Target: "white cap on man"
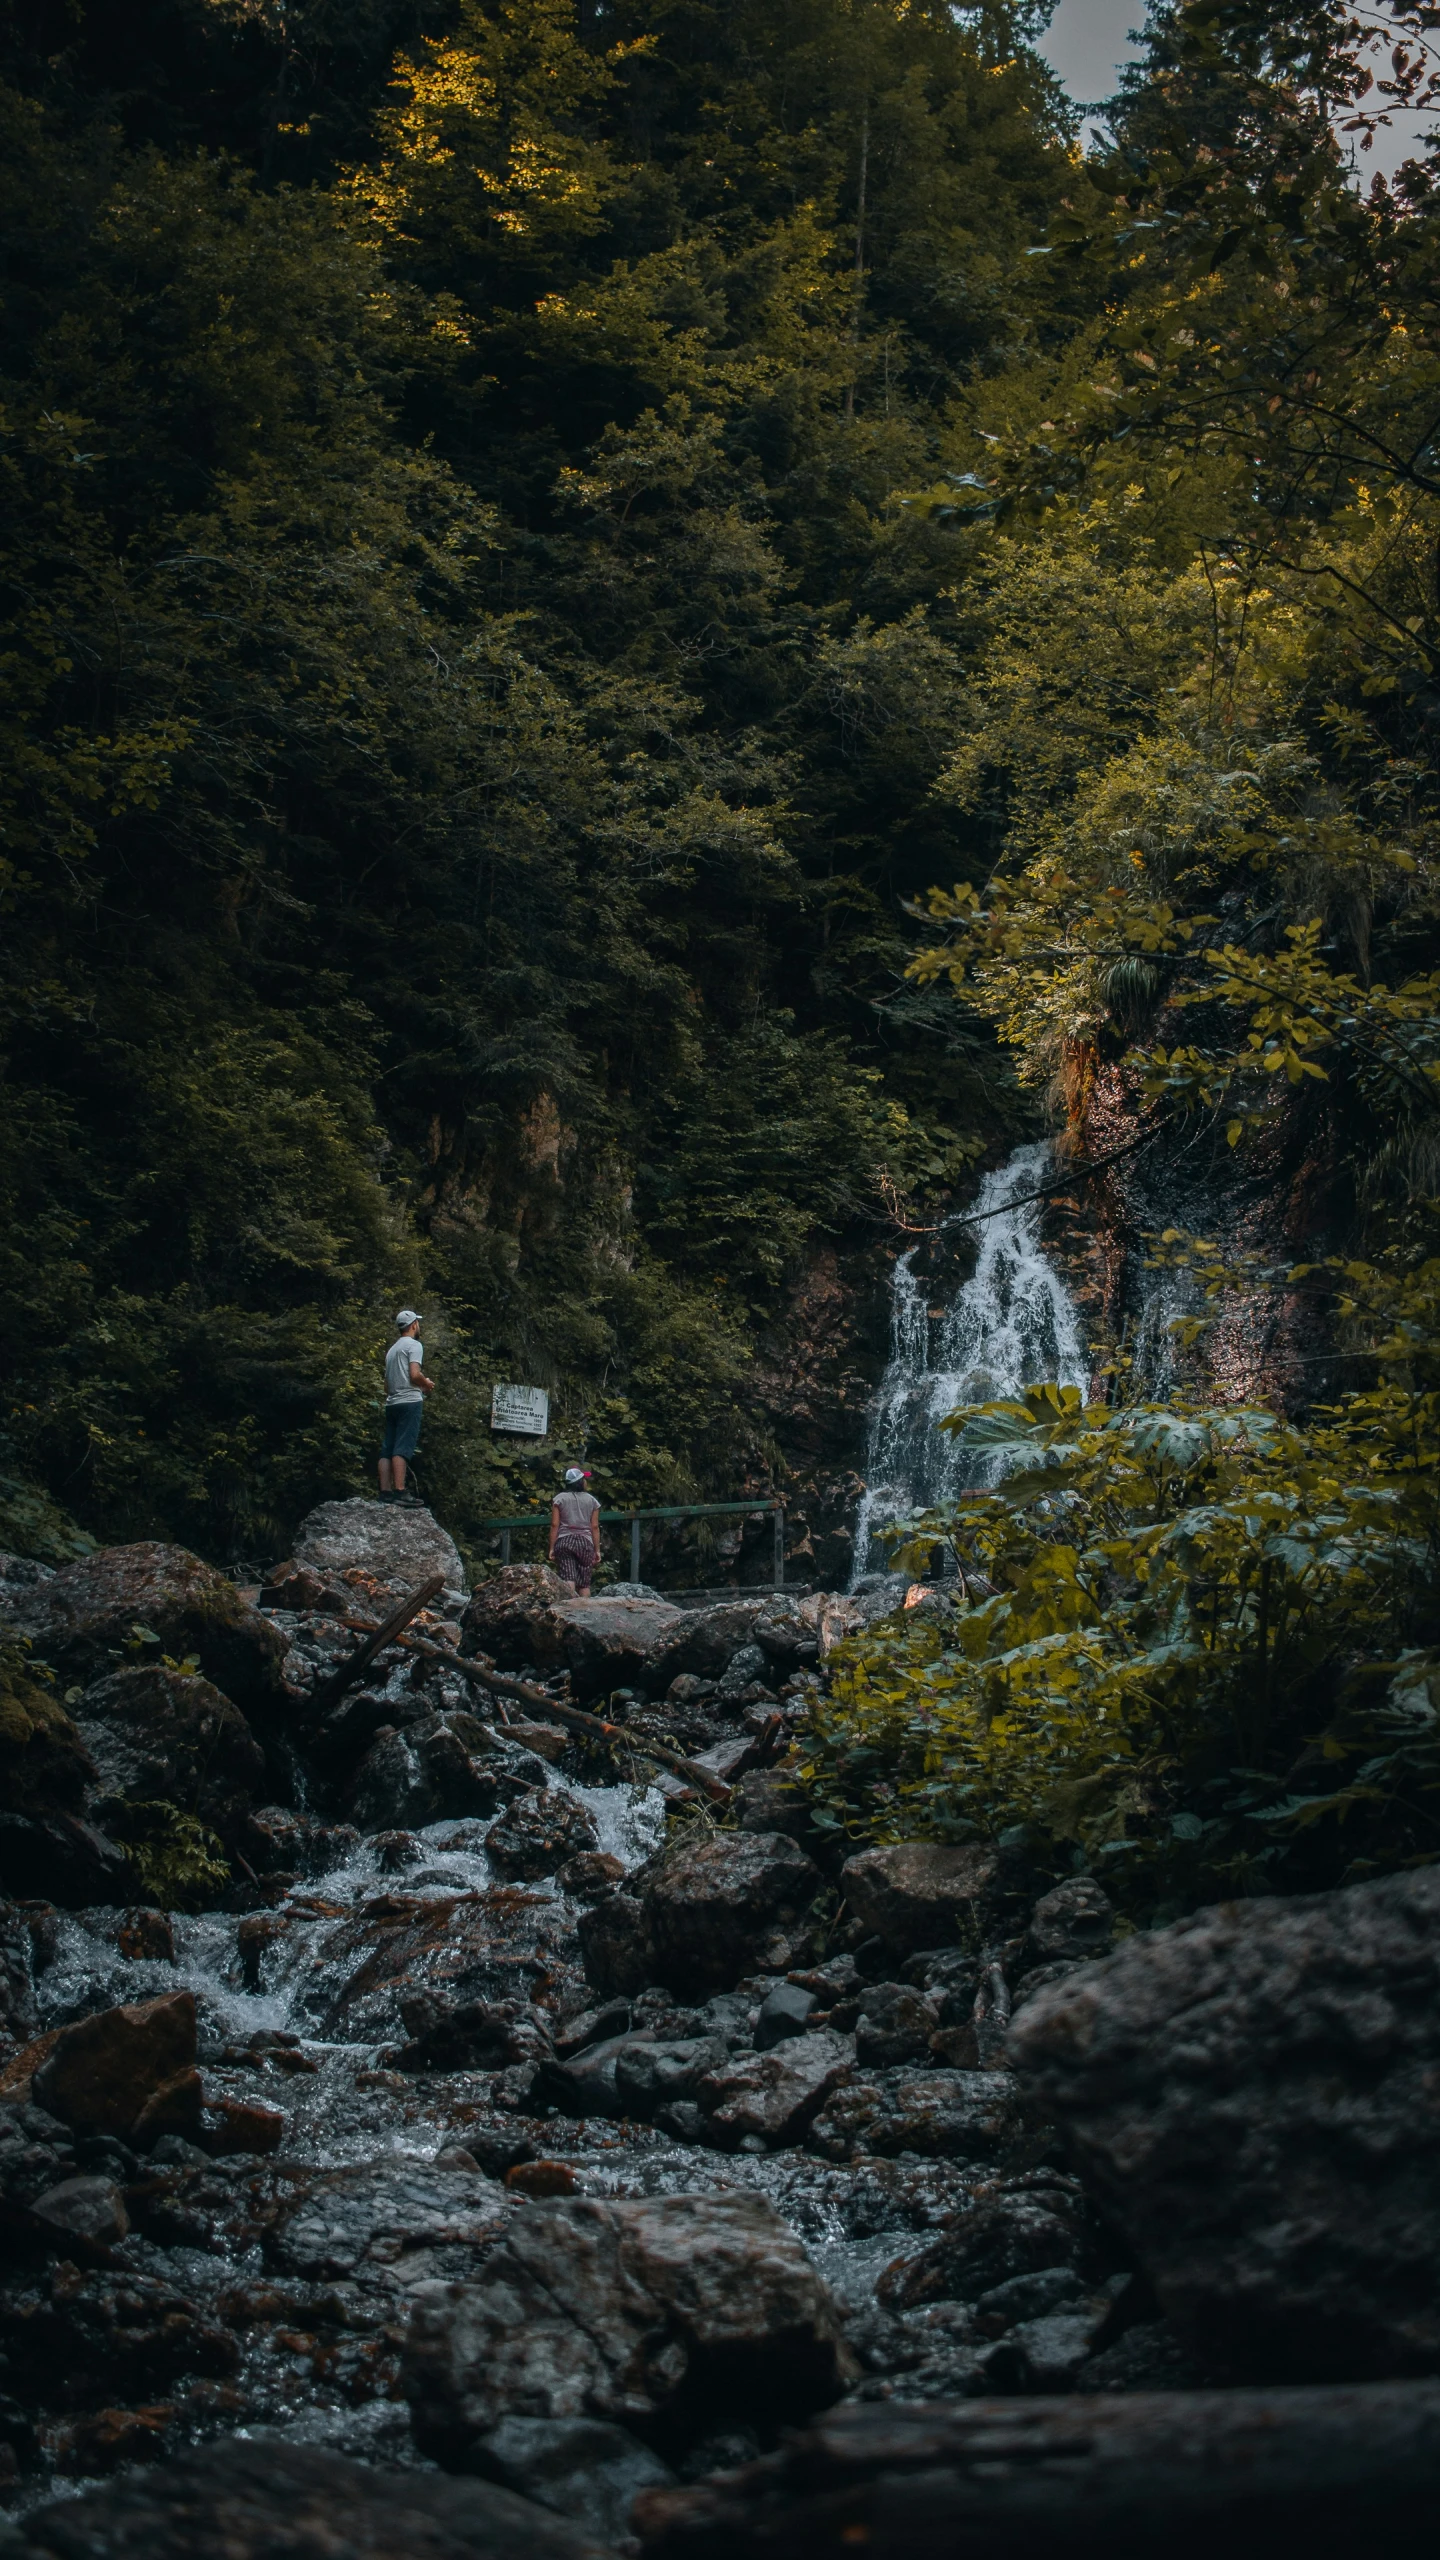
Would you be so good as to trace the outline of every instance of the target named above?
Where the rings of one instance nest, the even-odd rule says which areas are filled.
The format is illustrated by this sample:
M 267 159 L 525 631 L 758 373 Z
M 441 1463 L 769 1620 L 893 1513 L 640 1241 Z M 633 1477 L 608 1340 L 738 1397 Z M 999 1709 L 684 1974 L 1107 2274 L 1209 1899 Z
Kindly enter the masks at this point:
M 395 1320 L 396 1327 L 403 1330 L 413 1324 L 420 1323 L 422 1319 L 418 1311 L 407 1308 L 403 1308 L 397 1312 Z

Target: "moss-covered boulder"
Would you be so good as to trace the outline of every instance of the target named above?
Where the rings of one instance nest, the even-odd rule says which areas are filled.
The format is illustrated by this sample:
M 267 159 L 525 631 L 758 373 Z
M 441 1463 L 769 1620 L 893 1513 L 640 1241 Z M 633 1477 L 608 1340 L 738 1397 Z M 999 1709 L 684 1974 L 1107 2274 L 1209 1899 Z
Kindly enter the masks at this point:
M 154 1664 L 123 1668 L 89 1688 L 75 1706 L 78 1725 L 97 1775 L 91 1810 L 109 1828 L 117 1804 L 160 1799 L 193 1816 L 227 1840 L 233 1840 L 265 1792 L 265 1757 L 241 1711 L 209 1680 Z
M 65 1682 L 86 1685 L 126 1665 L 169 1656 L 180 1663 L 192 1658 L 206 1677 L 245 1712 L 282 1698 L 281 1667 L 288 1639 L 221 1574 L 185 1549 L 152 1541 L 101 1549 L 58 1572 L 14 1604 L 15 1622 Z
M 82 1809 L 87 1784 L 95 1773 L 75 1723 L 58 1700 L 27 1671 L 23 1654 L 16 1648 L 0 1646 L 0 1801 L 10 1813 L 29 1816 Z

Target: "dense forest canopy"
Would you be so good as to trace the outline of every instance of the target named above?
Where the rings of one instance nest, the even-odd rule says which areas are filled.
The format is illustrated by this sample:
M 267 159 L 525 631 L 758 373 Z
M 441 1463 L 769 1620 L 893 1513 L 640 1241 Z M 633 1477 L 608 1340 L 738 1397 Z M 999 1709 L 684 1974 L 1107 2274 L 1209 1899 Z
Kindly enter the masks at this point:
M 890 1200 L 951 1181 L 1020 1108 L 984 1030 L 912 1023 L 902 902 L 953 871 L 963 830 L 937 790 L 966 676 L 965 537 L 907 501 L 952 455 L 974 386 L 1066 338 L 1071 296 L 1027 257 L 1069 182 L 1069 109 L 1027 41 L 1035 13 L 885 5 L 575 10 L 564 0 L 365 10 L 179 0 L 117 16 L 83 4 L 6 10 L 4 375 L 7 582 L 5 1296 L 29 1355 L 6 1421 L 10 1535 L 30 1542 L 168 1529 L 222 1554 L 264 1554 L 315 1495 L 361 1481 L 373 1427 L 375 1355 L 397 1296 L 430 1303 L 446 1370 L 426 1479 L 460 1532 L 517 1497 L 484 1427 L 497 1373 L 552 1386 L 561 1444 L 586 1446 L 610 1496 L 642 1500 L 769 1480 L 784 1457 L 754 1362 L 816 1244 L 852 1229 L 883 1236 Z
M 58 1558 L 79 1535 L 175 1534 L 227 1559 L 271 1553 L 307 1503 L 366 1481 L 380 1344 L 399 1298 L 425 1304 L 446 1387 L 427 1427 L 426 1484 L 463 1540 L 533 1487 L 485 1427 L 495 1377 L 549 1384 L 557 1448 L 586 1449 L 607 1499 L 654 1502 L 794 1477 L 786 1390 L 816 1259 L 837 1246 L 883 1253 L 1061 1101 L 1078 1161 L 1121 1119 L 1258 1168 L 1296 1210 L 1282 1244 L 1350 1258 L 1310 1288 L 1366 1392 L 1377 1326 L 1405 1333 L 1404 1430 L 1429 1395 L 1423 1289 L 1435 1175 L 1436 304 L 1440 215 L 1428 163 L 1365 192 L 1364 121 L 1426 96 L 1432 11 L 1161 0 L 1096 150 L 1034 47 L 1044 8 L 821 0 L 572 7 L 569 0 L 153 0 L 124 14 L 79 0 L 13 0 L 4 12 L 5 1054 L 0 1281 L 16 1342 L 0 1467 L 6 1537 Z M 1214 1297 L 1244 1284 L 1214 1237 L 1170 1242 Z M 1389 1576 L 1383 1644 L 1422 1638 Z

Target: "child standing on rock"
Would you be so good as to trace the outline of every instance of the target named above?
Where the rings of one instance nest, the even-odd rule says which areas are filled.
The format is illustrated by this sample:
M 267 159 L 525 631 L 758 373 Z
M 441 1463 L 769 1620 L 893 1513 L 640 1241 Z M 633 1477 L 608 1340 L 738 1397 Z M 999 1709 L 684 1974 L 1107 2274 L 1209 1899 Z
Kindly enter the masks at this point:
M 600 1558 L 600 1502 L 586 1490 L 586 1470 L 572 1466 L 565 1471 L 564 1489 L 554 1497 L 551 1507 L 548 1554 L 555 1571 L 573 1587 L 578 1598 L 588 1598 L 594 1569 Z

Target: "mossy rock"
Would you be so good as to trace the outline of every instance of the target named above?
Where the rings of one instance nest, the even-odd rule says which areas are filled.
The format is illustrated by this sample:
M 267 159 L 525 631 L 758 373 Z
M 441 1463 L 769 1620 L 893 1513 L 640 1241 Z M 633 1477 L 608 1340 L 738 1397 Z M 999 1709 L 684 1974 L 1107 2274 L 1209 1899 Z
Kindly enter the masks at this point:
M 171 1659 L 194 1663 L 241 1710 L 252 1711 L 284 1697 L 280 1668 L 288 1640 L 220 1572 L 186 1550 L 154 1541 L 101 1549 L 73 1563 L 26 1596 L 19 1618 L 36 1651 L 69 1683 L 84 1685 L 124 1665 Z
M 60 1702 L 30 1675 L 17 1648 L 0 1648 L 0 1800 L 8 1811 L 28 1816 L 80 1811 L 94 1771 L 78 1729 Z

